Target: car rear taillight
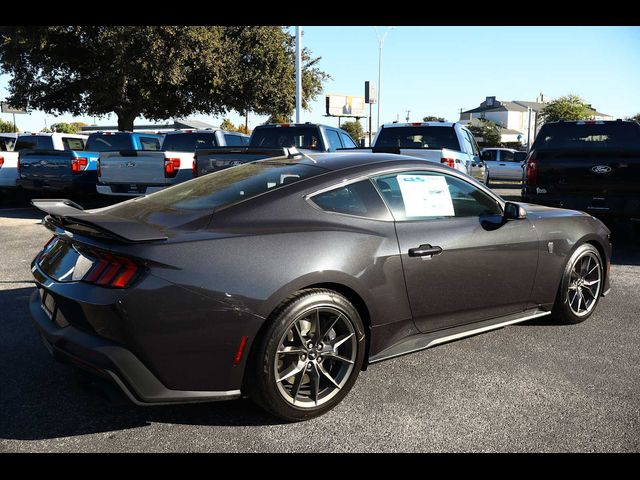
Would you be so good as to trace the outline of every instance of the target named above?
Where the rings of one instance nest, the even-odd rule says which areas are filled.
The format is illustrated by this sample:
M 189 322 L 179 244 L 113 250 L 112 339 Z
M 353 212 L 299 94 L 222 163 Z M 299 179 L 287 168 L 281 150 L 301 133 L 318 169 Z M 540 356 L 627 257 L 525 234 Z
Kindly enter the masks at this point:
M 525 169 L 526 181 L 527 186 L 537 186 L 537 176 L 538 168 L 536 159 L 532 157 L 528 159 Z
M 81 281 L 102 286 L 114 288 L 125 288 L 131 284 L 134 278 L 140 269 L 136 263 L 125 257 L 109 254 L 105 252 L 92 251 L 96 258 L 96 261 L 83 277 Z
M 164 166 L 165 174 L 165 178 L 174 178 L 177 174 L 180 167 L 180 158 L 166 158 Z
M 192 175 L 194 178 L 198 176 L 197 165 L 196 161 L 194 158 L 192 165 Z
M 78 158 L 73 158 L 71 161 L 71 173 L 76 174 L 80 173 L 86 169 L 88 164 L 88 159 L 83 157 L 76 157 Z
M 0 167 L 1 169 L 4 163 L 4 157 L 0 156 Z
M 448 166 L 452 168 L 455 168 L 455 159 L 451 158 L 443 158 L 445 157 L 441 158 L 441 164 L 447 165 Z

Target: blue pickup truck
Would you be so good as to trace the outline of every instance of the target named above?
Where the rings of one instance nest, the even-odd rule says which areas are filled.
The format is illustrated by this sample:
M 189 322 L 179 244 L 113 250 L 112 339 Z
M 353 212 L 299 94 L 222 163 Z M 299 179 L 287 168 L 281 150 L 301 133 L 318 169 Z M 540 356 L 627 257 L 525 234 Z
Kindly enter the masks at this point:
M 75 149 L 55 150 L 35 148 L 21 151 L 18 161 L 19 177 L 15 184 L 30 192 L 58 192 L 95 193 L 98 174 L 97 170 L 99 157 L 101 152 L 121 151 L 160 150 L 162 143 L 163 135 L 132 132 L 96 132 L 89 136 L 84 149 Z

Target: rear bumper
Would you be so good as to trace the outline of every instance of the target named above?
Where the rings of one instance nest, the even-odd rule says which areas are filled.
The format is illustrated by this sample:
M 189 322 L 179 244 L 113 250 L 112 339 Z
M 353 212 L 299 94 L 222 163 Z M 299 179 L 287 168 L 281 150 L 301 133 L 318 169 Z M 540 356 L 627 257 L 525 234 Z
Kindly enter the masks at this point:
M 132 352 L 116 343 L 85 332 L 71 325 L 60 327 L 47 315 L 41 306 L 40 296 L 37 290 L 30 296 L 30 312 L 32 320 L 50 353 L 58 360 L 69 362 L 113 382 L 128 396 L 131 401 L 139 405 L 156 405 L 182 403 L 204 402 L 235 399 L 241 396 L 240 390 L 215 391 L 189 391 L 168 389 L 160 381 Z
M 95 193 L 97 180 L 97 172 L 94 170 L 90 170 L 72 177 L 66 176 L 58 178 L 52 177 L 29 178 L 21 177 L 16 180 L 16 185 L 28 190 L 49 191 L 69 191 L 76 192 Z
M 640 218 L 640 195 L 611 195 L 569 194 L 564 195 L 558 194 L 538 194 L 530 191 L 530 186 L 523 188 L 523 202 L 531 203 L 561 208 L 583 211 L 595 216 L 634 218 Z
M 124 185 L 98 184 L 96 186 L 96 191 L 100 194 L 114 196 L 132 197 L 149 194 L 162 190 L 170 185 L 155 186 L 139 185 L 137 192 L 127 191 L 130 185 L 128 184 Z

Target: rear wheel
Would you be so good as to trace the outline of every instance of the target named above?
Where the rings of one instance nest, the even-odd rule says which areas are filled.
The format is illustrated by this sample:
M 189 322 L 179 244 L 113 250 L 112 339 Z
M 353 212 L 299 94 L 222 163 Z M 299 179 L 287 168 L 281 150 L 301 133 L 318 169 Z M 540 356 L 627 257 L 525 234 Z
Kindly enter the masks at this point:
M 355 382 L 363 363 L 365 346 L 364 328 L 358 312 L 345 297 L 333 291 L 322 289 L 311 289 L 299 292 L 277 309 L 250 361 L 246 390 L 252 400 L 272 414 L 290 421 L 300 421 L 321 415 L 337 405 L 347 394 Z
M 594 311 L 601 295 L 603 284 L 603 264 L 600 254 L 592 244 L 583 244 L 576 250 L 567 263 L 553 310 L 553 315 L 559 322 L 572 324 L 579 323 L 587 319 Z

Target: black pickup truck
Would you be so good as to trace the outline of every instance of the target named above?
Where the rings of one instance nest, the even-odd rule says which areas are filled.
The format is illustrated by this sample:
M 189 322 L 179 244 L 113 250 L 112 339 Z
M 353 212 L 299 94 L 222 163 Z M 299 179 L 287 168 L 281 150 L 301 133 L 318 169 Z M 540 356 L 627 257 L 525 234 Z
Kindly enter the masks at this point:
M 640 219 L 640 125 L 636 121 L 572 121 L 548 123 L 542 126 L 533 144 L 526 161 L 522 194 L 523 200 L 532 203 L 581 210 L 596 216 L 601 216 Z
M 255 128 L 250 138 L 248 147 L 220 147 L 196 150 L 194 157 L 193 170 L 193 176 L 199 176 L 214 172 L 222 169 L 265 158 L 291 155 L 288 148 L 293 147 L 301 154 L 332 152 L 346 148 L 356 148 L 356 144 L 346 131 L 333 127 L 320 124 L 306 123 L 302 124 L 276 124 L 262 125 Z

